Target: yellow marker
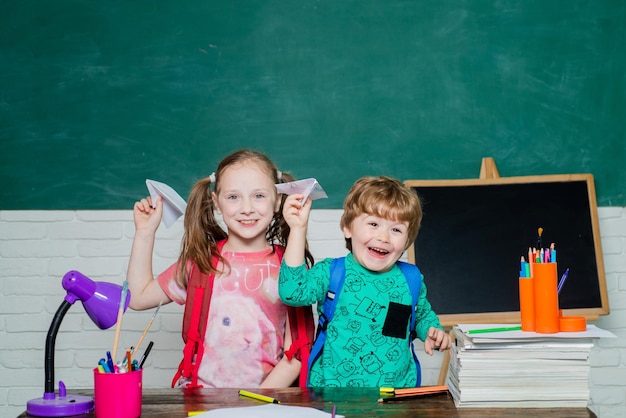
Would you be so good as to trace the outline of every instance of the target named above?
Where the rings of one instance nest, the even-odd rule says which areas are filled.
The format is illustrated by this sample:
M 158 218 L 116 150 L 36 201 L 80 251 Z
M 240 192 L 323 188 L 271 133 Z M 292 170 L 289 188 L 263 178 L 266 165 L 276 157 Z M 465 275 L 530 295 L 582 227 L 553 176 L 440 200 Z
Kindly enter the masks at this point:
M 270 403 L 281 404 L 279 403 L 281 402 L 274 398 L 267 396 L 250 392 L 245 390 L 239 390 L 239 395 L 266 402 Z
M 187 416 L 190 417 L 202 414 L 208 411 L 192 411 L 188 412 Z

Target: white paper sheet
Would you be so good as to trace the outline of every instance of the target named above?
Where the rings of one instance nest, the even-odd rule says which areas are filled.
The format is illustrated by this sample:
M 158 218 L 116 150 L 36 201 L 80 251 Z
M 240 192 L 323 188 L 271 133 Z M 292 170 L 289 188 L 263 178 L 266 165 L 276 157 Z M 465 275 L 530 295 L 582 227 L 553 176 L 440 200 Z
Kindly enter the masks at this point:
M 222 408 L 205 412 L 194 416 L 197 418 L 207 418 L 211 417 L 228 418 L 291 418 L 295 417 L 302 418 L 318 418 L 331 417 L 331 414 L 311 407 L 291 406 L 280 404 L 269 404 L 257 406 L 243 407 Z M 336 418 L 344 418 L 344 416 L 336 414 Z
M 155 202 L 158 195 L 162 196 L 163 206 L 163 214 L 162 219 L 164 224 L 168 228 L 175 223 L 178 218 L 184 214 L 187 205 L 185 201 L 176 191 L 166 184 L 154 180 L 146 179 L 146 184 L 153 202 Z

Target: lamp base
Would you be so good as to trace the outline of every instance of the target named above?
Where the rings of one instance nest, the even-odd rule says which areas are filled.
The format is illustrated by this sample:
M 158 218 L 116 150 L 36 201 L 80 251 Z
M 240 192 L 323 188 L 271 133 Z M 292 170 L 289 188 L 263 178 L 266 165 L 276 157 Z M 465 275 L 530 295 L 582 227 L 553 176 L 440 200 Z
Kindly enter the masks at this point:
M 44 393 L 44 397 L 33 399 L 27 402 L 27 415 L 45 417 L 63 417 L 84 414 L 91 412 L 94 406 L 94 402 L 91 397 L 78 395 L 67 395 L 65 386 L 61 380 L 59 383 L 59 392 L 58 396 L 54 393 Z

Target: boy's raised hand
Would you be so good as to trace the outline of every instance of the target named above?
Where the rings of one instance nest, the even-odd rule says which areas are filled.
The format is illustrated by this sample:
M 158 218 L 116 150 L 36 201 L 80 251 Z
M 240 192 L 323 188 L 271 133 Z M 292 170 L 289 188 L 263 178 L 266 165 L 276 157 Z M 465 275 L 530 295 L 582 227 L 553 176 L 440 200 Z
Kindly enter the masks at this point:
M 308 223 L 312 201 L 309 197 L 303 205 L 300 201 L 304 198 L 304 194 L 292 194 L 287 196 L 283 209 L 283 216 L 290 228 L 306 228 Z
M 444 351 L 450 348 L 451 341 L 449 335 L 444 331 L 440 329 L 434 327 L 430 327 L 427 338 L 424 342 L 424 350 L 427 354 L 431 355 L 433 354 L 433 350 Z
M 304 194 L 293 194 L 287 196 L 283 209 L 283 217 L 289 226 L 290 230 L 286 248 L 283 259 L 286 264 L 293 267 L 300 266 L 304 261 L 304 256 L 306 245 L 306 236 L 308 220 L 312 203 L 311 199 L 307 199 L 304 205 L 300 201 L 304 198 Z
M 141 200 L 135 203 L 133 210 L 134 221 L 136 230 L 156 231 L 161 221 L 163 208 L 163 205 L 161 196 L 157 196 L 155 208 L 152 207 L 152 201 L 149 195 L 148 197 Z

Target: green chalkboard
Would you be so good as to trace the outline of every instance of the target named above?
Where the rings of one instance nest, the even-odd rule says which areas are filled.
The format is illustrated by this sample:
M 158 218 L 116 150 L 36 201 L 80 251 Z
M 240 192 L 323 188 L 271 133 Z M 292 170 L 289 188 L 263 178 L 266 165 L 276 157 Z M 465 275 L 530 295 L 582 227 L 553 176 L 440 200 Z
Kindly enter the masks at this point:
M 221 158 L 234 149 L 248 147 L 267 152 L 281 168 L 301 178 L 316 177 L 330 196 L 315 203 L 316 208 L 338 208 L 351 184 L 361 175 L 384 174 L 403 179 L 459 179 L 476 177 L 482 156 L 494 157 L 503 176 L 539 175 L 584 172 L 594 174 L 600 206 L 626 206 L 625 138 L 626 80 L 626 2 L 619 0 L 577 1 L 362 0 L 285 2 L 276 0 L 168 1 L 21 0 L 0 2 L 0 209 L 130 209 L 136 199 L 147 194 L 145 178 L 166 182 L 185 197 L 196 180 L 212 172 Z

